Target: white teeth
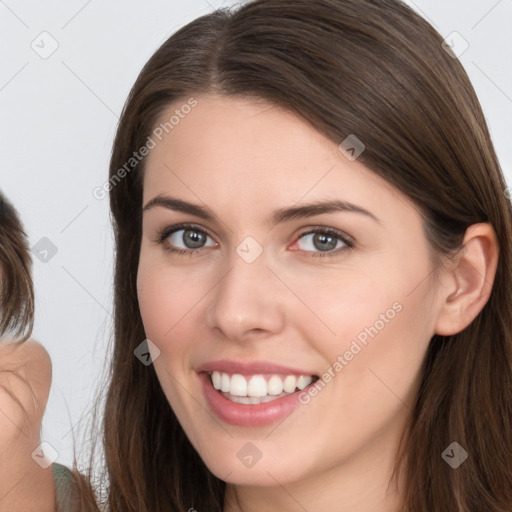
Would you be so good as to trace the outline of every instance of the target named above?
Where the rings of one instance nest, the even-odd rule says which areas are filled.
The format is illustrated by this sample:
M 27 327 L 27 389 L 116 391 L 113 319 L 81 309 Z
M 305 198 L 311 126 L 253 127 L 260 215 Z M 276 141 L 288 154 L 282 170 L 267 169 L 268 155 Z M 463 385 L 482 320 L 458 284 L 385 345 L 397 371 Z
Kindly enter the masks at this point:
M 296 387 L 296 382 L 297 380 L 295 376 L 291 375 L 286 377 L 283 384 L 283 388 L 285 392 L 291 393 L 295 391 Z
M 267 384 L 267 393 L 270 395 L 278 395 L 282 393 L 283 391 L 283 382 L 281 378 L 275 375 L 273 375 L 269 380 Z
M 234 374 L 231 378 L 230 383 L 230 387 L 229 391 L 232 395 L 239 396 L 248 396 L 248 385 L 246 380 L 243 376 L 238 374 Z M 254 396 L 256 395 L 251 395 Z
M 301 390 L 305 388 L 307 386 L 312 382 L 312 378 L 308 376 L 305 376 L 301 375 L 297 380 L 297 387 Z
M 266 381 L 264 377 L 260 375 L 256 375 L 251 377 L 248 383 L 247 388 L 247 395 L 254 397 L 262 397 L 267 395 L 267 385 Z
M 221 376 L 221 385 L 220 390 L 224 392 L 229 392 L 230 390 L 230 377 L 228 374 L 222 373 Z
M 213 385 L 215 389 L 220 390 L 221 388 L 221 384 L 222 378 L 220 373 L 218 372 L 213 372 L 211 376 Z
M 268 401 L 278 396 L 283 396 L 295 392 L 297 388 L 301 391 L 313 381 L 313 377 L 302 375 L 298 376 L 292 375 L 288 375 L 283 379 L 277 375 L 272 375 L 268 380 L 262 375 L 254 375 L 249 378 L 239 374 L 235 374 L 231 375 L 223 372 L 213 371 L 211 374 L 211 380 L 214 388 L 223 392 L 228 393 L 234 397 L 249 397 L 242 400 L 233 398 L 233 400 L 242 403 L 258 403 Z
M 267 395 L 263 397 L 240 397 L 228 394 L 224 396 L 231 401 L 248 405 L 254 405 L 269 402 L 288 395 L 287 393 L 283 393 L 277 396 L 273 396 Z

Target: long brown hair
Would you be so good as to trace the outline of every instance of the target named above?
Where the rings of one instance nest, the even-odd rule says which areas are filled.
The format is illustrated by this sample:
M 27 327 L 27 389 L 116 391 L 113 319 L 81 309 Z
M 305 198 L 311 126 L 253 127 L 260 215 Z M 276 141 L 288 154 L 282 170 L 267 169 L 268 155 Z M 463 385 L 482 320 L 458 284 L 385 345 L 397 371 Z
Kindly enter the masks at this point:
M 231 10 L 223 8 L 195 20 L 173 34 L 147 62 L 132 89 L 121 116 L 111 158 L 109 188 L 116 249 L 115 271 L 114 344 L 103 421 L 105 467 L 108 479 L 107 508 L 113 511 L 161 512 L 189 510 L 222 512 L 226 484 L 211 474 L 186 437 L 162 391 L 153 367 L 140 364 L 133 351 L 145 338 L 137 299 L 136 278 L 140 251 L 143 161 L 126 167 L 133 154 L 145 145 L 164 109 L 204 93 L 264 99 L 297 113 L 337 145 L 353 133 L 367 146 L 358 160 L 412 199 L 422 217 L 424 230 L 436 268 L 460 249 L 466 229 L 474 223 L 490 222 L 496 231 L 500 252 L 492 294 L 476 319 L 463 331 L 451 336 L 433 335 L 424 359 L 421 384 L 396 461 L 396 473 L 405 476 L 403 511 L 511 512 L 512 505 L 512 216 L 504 179 L 478 99 L 461 62 L 442 47 L 443 39 L 427 22 L 399 0 L 255 0 Z M 442 459 L 441 453 L 455 440 L 469 452 L 469 458 L 455 470 Z
M 33 283 L 31 275 L 31 266 L 32 262 L 26 234 L 18 214 L 13 206 L 0 191 L 0 337 L 8 336 L 20 343 L 28 339 L 33 329 L 34 311 L 34 298 Z

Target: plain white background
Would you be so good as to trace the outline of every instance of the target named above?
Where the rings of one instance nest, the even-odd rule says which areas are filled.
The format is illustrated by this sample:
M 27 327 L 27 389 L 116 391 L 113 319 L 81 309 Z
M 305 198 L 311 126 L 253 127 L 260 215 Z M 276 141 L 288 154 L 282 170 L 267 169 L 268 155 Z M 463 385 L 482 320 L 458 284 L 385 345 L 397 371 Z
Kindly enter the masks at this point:
M 53 366 L 53 381 L 41 436 L 58 452 L 57 461 L 69 465 L 72 459 L 73 434 L 79 435 L 89 419 L 93 399 L 106 364 L 106 351 L 112 324 L 111 314 L 113 249 L 107 198 L 98 201 L 91 192 L 106 181 L 110 151 L 118 118 L 127 95 L 141 68 L 160 44 L 181 26 L 217 7 L 235 5 L 235 1 L 201 0 L 101 1 L 97 0 L 45 1 L 0 0 L 0 141 L 0 187 L 20 211 L 32 246 L 42 242 L 51 248 L 46 262 L 34 257 L 33 272 L 36 289 L 36 323 L 33 337 L 43 343 L 51 355 Z M 445 37 L 455 32 L 450 38 L 460 50 L 466 42 L 469 46 L 460 56 L 480 99 L 503 170 L 510 185 L 512 176 L 512 0 L 417 0 L 407 2 L 424 17 Z

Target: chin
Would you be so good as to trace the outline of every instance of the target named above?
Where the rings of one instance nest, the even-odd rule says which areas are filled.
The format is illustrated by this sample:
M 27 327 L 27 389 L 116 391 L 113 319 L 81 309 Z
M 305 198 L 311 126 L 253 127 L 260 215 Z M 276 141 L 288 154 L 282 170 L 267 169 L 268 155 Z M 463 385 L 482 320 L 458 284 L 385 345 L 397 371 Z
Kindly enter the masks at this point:
M 303 473 L 305 469 L 300 461 L 287 457 L 286 453 L 280 454 L 270 447 L 259 450 L 255 445 L 262 446 L 257 440 L 253 445 L 250 440 L 238 439 L 231 439 L 225 443 L 216 442 L 216 439 L 209 438 L 206 442 L 211 446 L 216 443 L 217 450 L 198 451 L 201 458 L 211 473 L 220 479 L 230 484 L 254 486 L 276 486 L 278 481 L 281 485 L 304 477 Z M 270 455 L 265 458 L 265 450 Z

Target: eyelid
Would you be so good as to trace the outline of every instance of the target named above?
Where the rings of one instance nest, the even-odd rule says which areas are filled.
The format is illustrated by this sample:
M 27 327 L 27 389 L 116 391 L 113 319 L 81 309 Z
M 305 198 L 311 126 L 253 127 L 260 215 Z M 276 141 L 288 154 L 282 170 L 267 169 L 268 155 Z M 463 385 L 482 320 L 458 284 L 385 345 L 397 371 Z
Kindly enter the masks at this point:
M 319 232 L 324 233 L 331 234 L 338 237 L 343 240 L 349 243 L 355 244 L 355 239 L 351 236 L 346 233 L 345 232 L 335 228 L 322 225 L 315 225 L 307 228 L 302 232 L 297 235 L 297 240 L 306 235 Z
M 208 229 L 204 227 L 197 224 L 191 223 L 181 223 L 173 225 L 167 226 L 157 231 L 157 239 L 153 241 L 156 243 L 162 243 L 164 240 L 177 231 L 184 230 L 195 230 L 201 232 L 205 234 L 211 238 L 218 244 L 214 237 Z M 200 249 L 193 251 L 197 252 Z
M 356 249 L 356 240 L 351 236 L 342 231 L 335 228 L 324 226 L 314 226 L 309 228 L 308 228 L 297 236 L 296 241 L 292 244 L 294 245 L 307 235 L 322 233 L 323 234 L 334 237 L 342 242 L 344 246 L 339 248 L 327 251 L 303 251 L 314 257 L 335 257 L 350 250 Z
M 345 247 L 323 252 L 324 251 L 304 251 L 302 252 L 309 253 L 313 256 L 318 256 L 335 257 L 341 253 L 354 248 L 356 244 L 354 238 L 344 232 L 332 227 L 316 225 L 305 228 L 302 232 L 295 236 L 294 244 L 307 235 L 311 234 L 322 233 L 336 237 L 344 243 Z M 193 223 L 180 223 L 174 225 L 168 226 L 158 230 L 158 237 L 154 242 L 158 244 L 164 244 L 165 240 L 177 231 L 189 229 L 204 233 L 218 244 L 214 237 L 206 227 Z M 177 252 L 193 254 L 199 252 L 208 247 L 203 247 L 196 249 L 183 249 L 174 247 L 165 249 L 171 252 Z

